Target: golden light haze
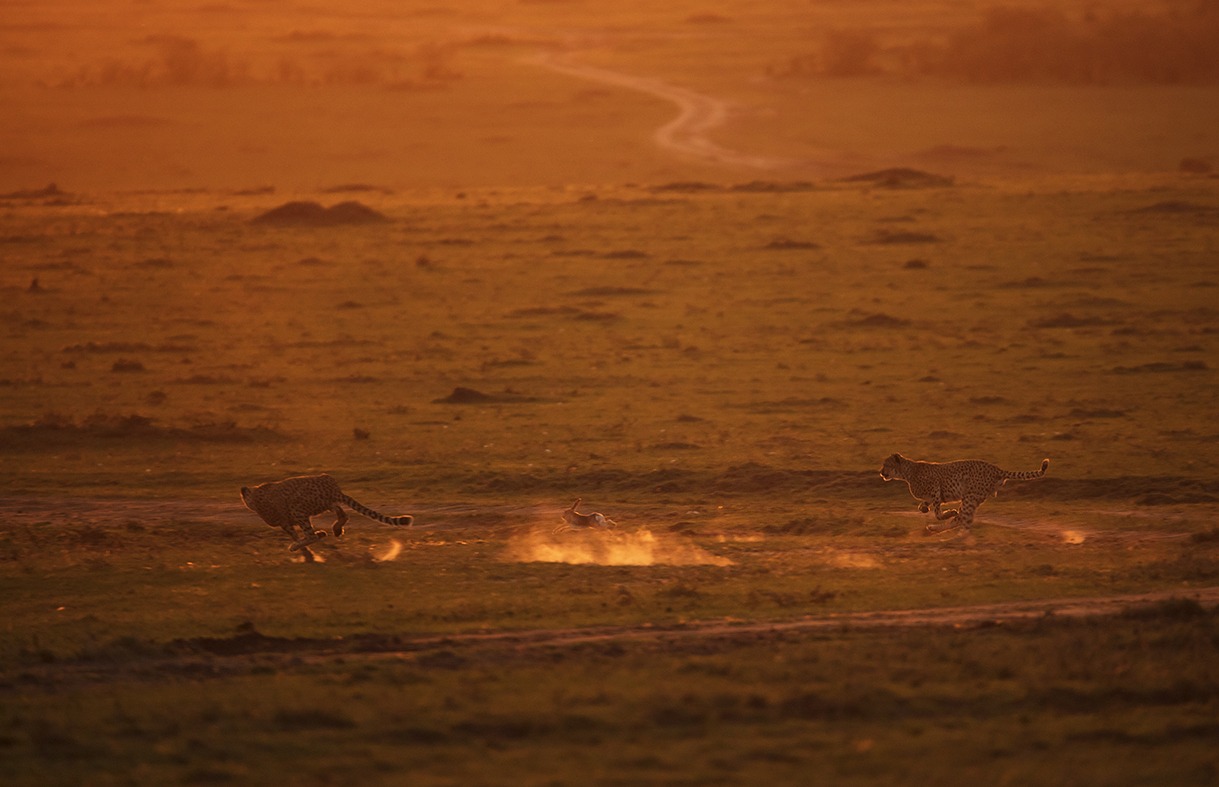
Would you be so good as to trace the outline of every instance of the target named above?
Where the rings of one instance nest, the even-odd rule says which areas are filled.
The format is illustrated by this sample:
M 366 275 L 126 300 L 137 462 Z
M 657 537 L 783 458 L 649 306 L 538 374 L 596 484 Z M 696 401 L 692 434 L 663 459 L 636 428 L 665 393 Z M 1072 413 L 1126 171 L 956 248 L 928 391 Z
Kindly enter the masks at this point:
M 0 15 L 0 186 L 5 192 L 48 184 L 81 191 L 186 189 L 306 191 L 359 182 L 389 189 L 828 177 L 881 166 L 905 165 L 972 173 L 1019 174 L 1174 170 L 1183 159 L 1215 163 L 1219 150 L 1219 57 L 1209 42 L 1219 39 L 1219 10 L 1196 2 L 1044 3 L 754 2 L 536 2 L 503 0 L 313 3 L 40 0 L 6 3 Z M 686 111 L 672 91 L 709 101 L 691 146 L 673 150 L 658 143 L 656 132 Z M 589 78 L 590 69 L 623 76 L 622 82 Z
M 1215 784 L 1219 763 L 1219 105 L 1219 0 L 1012 0 L 0 0 L 0 715 L 3 787 L 90 784 L 625 785 L 998 784 L 1130 787 Z M 414 517 L 411 528 L 354 515 L 337 534 L 333 507 L 311 521 L 332 534 L 310 545 L 291 541 L 242 504 L 241 487 L 321 472 L 378 510 Z M 972 458 L 1025 474 L 1049 457 L 1046 477 L 1009 482 L 971 521 L 946 513 L 996 489 L 976 465 L 942 467 L 933 491 L 884 482 L 879 471 L 893 453 L 932 463 Z M 335 497 L 308 494 L 279 503 L 299 519 Z

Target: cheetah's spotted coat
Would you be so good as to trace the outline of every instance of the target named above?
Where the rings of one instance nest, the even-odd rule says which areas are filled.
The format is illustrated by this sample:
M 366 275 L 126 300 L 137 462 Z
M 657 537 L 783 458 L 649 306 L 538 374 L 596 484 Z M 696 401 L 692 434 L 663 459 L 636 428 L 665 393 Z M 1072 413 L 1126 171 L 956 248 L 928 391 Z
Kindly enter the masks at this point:
M 924 513 L 933 512 L 939 522 L 953 517 L 952 523 L 941 526 L 931 523 L 926 526 L 929 533 L 957 527 L 969 528 L 976 510 L 989 496 L 996 495 L 1007 480 L 1029 480 L 1044 476 L 1051 460 L 1046 458 L 1038 471 L 1007 472 L 993 464 L 978 460 L 964 460 L 941 463 L 912 460 L 896 453 L 884 460 L 880 473 L 884 481 L 899 479 L 906 482 L 913 496 L 920 501 L 919 510 Z M 960 501 L 960 509 L 941 510 L 942 503 Z
M 326 530 L 315 530 L 311 523 L 311 517 L 330 511 L 335 512 L 336 520 L 332 529 L 335 537 L 340 537 L 349 518 L 340 504 L 344 504 L 363 515 L 386 524 L 407 526 L 413 523 L 413 516 L 389 517 L 365 506 L 342 492 L 337 482 L 329 474 L 291 477 L 280 481 L 261 484 L 252 488 L 242 486 L 241 495 L 247 508 L 256 513 L 270 526 L 282 528 L 293 540 L 291 550 L 302 550 L 309 559 L 308 545 L 326 537 Z M 297 537 L 296 528 L 300 528 L 304 537 Z

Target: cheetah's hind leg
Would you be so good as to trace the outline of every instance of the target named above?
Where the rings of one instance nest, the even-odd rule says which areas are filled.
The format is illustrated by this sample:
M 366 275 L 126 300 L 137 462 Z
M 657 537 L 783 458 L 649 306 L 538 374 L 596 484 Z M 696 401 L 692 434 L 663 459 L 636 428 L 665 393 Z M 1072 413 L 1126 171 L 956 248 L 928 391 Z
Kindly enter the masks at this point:
M 335 538 L 343 536 L 345 526 L 348 522 L 349 518 L 346 512 L 337 502 L 332 508 L 336 515 L 336 520 L 332 528 Z

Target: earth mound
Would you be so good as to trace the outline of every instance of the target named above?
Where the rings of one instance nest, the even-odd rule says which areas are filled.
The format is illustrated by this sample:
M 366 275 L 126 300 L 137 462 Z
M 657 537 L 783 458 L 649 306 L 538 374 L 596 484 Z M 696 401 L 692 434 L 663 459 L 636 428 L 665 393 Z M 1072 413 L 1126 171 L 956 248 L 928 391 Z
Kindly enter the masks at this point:
M 278 226 L 314 227 L 370 224 L 387 222 L 388 218 L 383 214 L 357 201 L 346 201 L 338 203 L 327 208 L 316 202 L 310 201 L 291 201 L 263 213 L 251 220 L 251 223 Z
M 916 188 L 945 187 L 953 185 L 954 179 L 949 176 L 944 176 L 915 169 L 902 167 L 897 167 L 859 174 L 842 178 L 842 182 L 851 183 L 869 183 L 876 186 L 887 188 Z
M 541 401 L 538 397 L 527 396 L 518 394 L 510 390 L 500 394 L 490 394 L 467 387 L 458 386 L 447 396 L 432 400 L 432 404 L 494 404 L 517 403 L 533 403 Z

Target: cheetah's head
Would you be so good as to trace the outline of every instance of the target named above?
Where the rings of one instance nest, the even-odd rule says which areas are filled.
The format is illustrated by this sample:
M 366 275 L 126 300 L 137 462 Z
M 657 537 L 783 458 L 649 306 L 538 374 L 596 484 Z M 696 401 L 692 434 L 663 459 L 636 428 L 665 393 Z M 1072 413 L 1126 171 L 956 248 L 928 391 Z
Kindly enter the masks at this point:
M 885 460 L 880 471 L 881 478 L 887 481 L 900 477 L 900 469 L 901 463 L 905 460 L 900 453 L 895 453 Z
M 247 507 L 252 509 L 251 502 L 252 492 L 250 488 L 242 486 L 240 492 L 243 502 Z

